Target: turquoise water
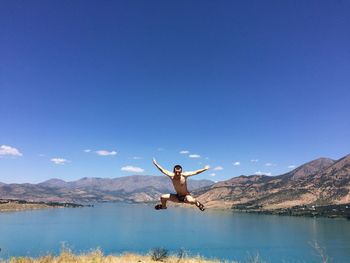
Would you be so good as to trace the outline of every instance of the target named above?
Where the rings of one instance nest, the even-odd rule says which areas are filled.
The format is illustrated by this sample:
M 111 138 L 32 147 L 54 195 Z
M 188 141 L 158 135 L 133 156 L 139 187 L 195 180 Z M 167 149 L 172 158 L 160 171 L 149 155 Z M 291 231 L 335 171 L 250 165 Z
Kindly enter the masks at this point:
M 105 253 L 117 254 L 126 251 L 145 253 L 156 247 L 163 247 L 175 253 L 182 248 L 188 251 L 192 255 L 199 254 L 209 258 L 233 260 L 243 260 L 258 253 L 265 260 L 269 262 L 321 262 L 320 258 L 309 243 L 317 241 L 320 246 L 324 247 L 327 255 L 332 258 L 334 262 L 350 262 L 350 221 L 345 219 L 309 218 L 266 215 L 257 215 L 240 213 L 209 211 L 201 212 L 197 210 L 178 208 L 172 208 L 162 211 L 155 211 L 152 206 L 109 203 L 110 204 L 99 204 L 94 207 L 55 209 L 16 212 L 0 213 L 0 258 L 7 258 L 11 256 L 37 256 L 49 253 L 59 253 L 63 244 L 76 252 L 85 252 L 98 247 Z

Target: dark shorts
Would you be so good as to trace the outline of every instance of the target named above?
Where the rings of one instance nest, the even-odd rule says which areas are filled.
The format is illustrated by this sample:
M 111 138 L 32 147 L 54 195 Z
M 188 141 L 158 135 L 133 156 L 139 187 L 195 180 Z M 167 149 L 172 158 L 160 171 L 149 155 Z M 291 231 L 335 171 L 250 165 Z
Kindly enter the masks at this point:
M 176 194 L 177 199 L 181 202 L 185 202 L 185 199 L 187 195 L 188 195 L 190 194 L 184 195 L 182 195 Z

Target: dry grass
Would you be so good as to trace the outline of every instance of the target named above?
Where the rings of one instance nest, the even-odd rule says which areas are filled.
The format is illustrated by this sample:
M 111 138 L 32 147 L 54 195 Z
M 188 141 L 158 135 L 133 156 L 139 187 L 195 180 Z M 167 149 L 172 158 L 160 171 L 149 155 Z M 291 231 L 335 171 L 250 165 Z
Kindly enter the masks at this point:
M 15 257 L 11 258 L 7 261 L 1 261 L 1 263 L 130 263 L 134 262 L 141 263 L 152 263 L 156 262 L 173 263 L 218 263 L 223 261 L 215 260 L 211 260 L 205 259 L 199 256 L 195 257 L 190 257 L 180 258 L 172 255 L 161 261 L 153 261 L 151 255 L 142 255 L 127 253 L 120 255 L 104 255 L 100 250 L 96 250 L 89 253 L 84 254 L 76 255 L 72 253 L 68 250 L 63 250 L 59 256 L 49 255 L 37 258 L 21 257 Z

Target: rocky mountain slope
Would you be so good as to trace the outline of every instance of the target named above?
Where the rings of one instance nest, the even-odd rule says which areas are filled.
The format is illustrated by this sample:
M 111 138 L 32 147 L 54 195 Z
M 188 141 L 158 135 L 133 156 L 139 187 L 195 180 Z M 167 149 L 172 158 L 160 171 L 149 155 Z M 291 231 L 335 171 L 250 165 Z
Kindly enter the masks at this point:
M 96 202 L 117 201 L 140 202 L 148 202 L 157 200 L 162 193 L 169 193 L 174 191 L 170 181 L 166 176 L 144 176 L 136 175 L 116 178 L 88 178 L 86 177 L 76 181 L 68 182 L 58 179 L 51 179 L 38 184 L 0 184 L 0 198 L 7 199 L 15 199 L 50 202 L 68 202 L 85 203 Z M 188 185 L 191 190 L 208 186 L 214 183 L 209 180 L 189 180 Z
M 343 204 L 350 202 L 350 154 L 337 161 L 325 158 L 318 159 L 305 164 L 288 173 L 278 176 L 266 176 L 262 175 L 242 176 L 237 177 L 202 188 L 195 191 L 199 199 L 209 207 L 219 207 L 269 210 L 293 207 L 303 205 L 313 205 Z

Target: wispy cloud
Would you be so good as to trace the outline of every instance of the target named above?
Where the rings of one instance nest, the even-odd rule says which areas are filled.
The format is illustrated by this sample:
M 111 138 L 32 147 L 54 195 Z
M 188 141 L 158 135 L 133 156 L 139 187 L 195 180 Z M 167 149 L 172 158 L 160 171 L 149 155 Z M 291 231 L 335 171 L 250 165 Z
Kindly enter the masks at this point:
M 84 152 L 86 153 L 90 153 L 92 151 L 89 149 L 85 149 Z
M 211 173 L 210 176 L 214 177 L 215 175 L 216 177 L 216 173 Z
M 263 175 L 270 176 L 273 174 L 270 172 L 266 172 L 258 171 L 253 174 L 258 175 Z
M 189 158 L 200 158 L 200 155 L 196 154 L 191 154 L 190 153 Z
M 240 164 L 240 162 L 238 161 L 234 162 L 233 163 L 234 166 L 239 166 Z
M 1 145 L 0 148 L 0 156 L 22 156 L 23 154 L 16 148 L 6 145 Z
M 133 157 L 132 158 L 132 159 L 137 160 L 143 159 L 143 158 L 139 156 L 135 156 Z
M 288 167 L 289 169 L 293 169 L 297 167 L 294 165 L 289 165 Z
M 260 160 L 256 159 L 249 160 L 253 163 L 256 163 Z
M 127 165 L 129 166 L 125 166 L 121 168 L 122 171 L 131 172 L 137 173 L 141 173 L 145 171 L 144 170 L 143 168 Z
M 276 166 L 276 164 L 272 163 L 265 163 L 265 166 L 269 166 L 267 167 L 272 166 Z
M 50 160 L 54 163 L 59 165 L 63 165 L 71 161 L 68 160 L 63 158 L 51 158 Z
M 183 150 L 178 153 L 182 154 L 187 154 L 191 153 L 187 150 Z
M 165 149 L 161 147 L 159 147 L 158 146 L 157 151 L 164 151 Z
M 216 167 L 212 170 L 218 171 L 223 170 L 223 167 L 222 166 L 218 166 Z
M 97 152 L 96 150 L 96 154 L 100 155 L 101 156 L 113 156 L 117 154 L 117 152 L 115 151 L 102 150 L 98 150 Z

